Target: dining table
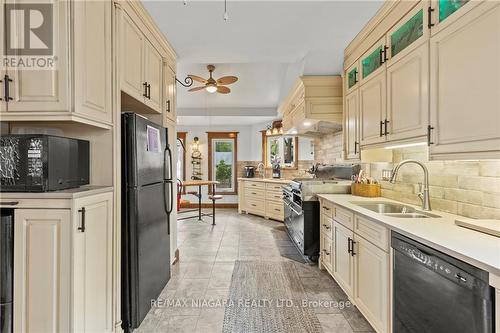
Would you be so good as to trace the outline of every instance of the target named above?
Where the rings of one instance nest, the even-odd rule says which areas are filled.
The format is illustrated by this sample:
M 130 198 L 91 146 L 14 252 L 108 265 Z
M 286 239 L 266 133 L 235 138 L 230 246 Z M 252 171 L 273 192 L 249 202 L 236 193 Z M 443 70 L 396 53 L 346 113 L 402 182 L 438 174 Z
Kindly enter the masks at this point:
M 216 185 L 220 184 L 218 181 L 210 180 L 190 180 L 188 181 L 181 181 L 179 185 L 181 189 L 189 187 L 198 187 L 198 191 L 196 196 L 198 197 L 198 208 L 191 210 L 187 210 L 178 213 L 185 213 L 193 211 L 198 211 L 198 215 L 184 216 L 177 219 L 180 220 L 189 219 L 197 216 L 199 221 L 202 221 L 202 217 L 206 215 L 207 217 L 211 214 L 202 214 L 202 187 L 207 186 L 207 187 L 212 186 L 212 193 L 215 193 Z

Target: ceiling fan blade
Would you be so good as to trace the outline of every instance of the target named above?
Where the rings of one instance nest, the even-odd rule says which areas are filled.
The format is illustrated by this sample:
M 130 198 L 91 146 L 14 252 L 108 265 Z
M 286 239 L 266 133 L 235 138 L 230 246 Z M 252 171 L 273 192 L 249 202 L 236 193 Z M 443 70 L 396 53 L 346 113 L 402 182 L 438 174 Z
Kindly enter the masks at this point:
M 237 77 L 233 76 L 226 76 L 222 77 L 217 80 L 217 84 L 226 85 L 231 84 L 237 81 L 238 79 Z
M 195 87 L 188 90 L 188 92 L 192 92 L 201 90 L 205 89 L 205 86 L 198 86 L 200 87 Z
M 207 80 L 201 77 L 194 75 L 189 74 L 188 77 L 192 78 L 195 81 L 197 81 L 201 83 L 207 83 Z
M 230 88 L 223 86 L 218 86 L 217 88 L 217 92 L 223 94 L 227 94 L 231 92 Z

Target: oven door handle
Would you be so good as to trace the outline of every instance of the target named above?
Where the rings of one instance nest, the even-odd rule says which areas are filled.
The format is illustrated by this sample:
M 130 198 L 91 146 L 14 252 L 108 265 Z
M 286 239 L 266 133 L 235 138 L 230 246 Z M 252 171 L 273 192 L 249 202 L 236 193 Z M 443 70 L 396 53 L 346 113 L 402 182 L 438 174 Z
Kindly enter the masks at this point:
M 304 212 L 299 212 L 295 210 L 292 206 L 292 204 L 288 204 L 288 206 L 297 216 L 301 216 L 303 213 Z

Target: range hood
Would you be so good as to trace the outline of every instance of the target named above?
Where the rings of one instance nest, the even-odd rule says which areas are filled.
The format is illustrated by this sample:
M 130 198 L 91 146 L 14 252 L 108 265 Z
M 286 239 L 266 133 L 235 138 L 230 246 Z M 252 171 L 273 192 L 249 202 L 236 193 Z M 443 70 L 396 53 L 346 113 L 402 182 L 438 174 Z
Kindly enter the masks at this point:
M 341 123 L 319 120 L 321 121 L 311 121 L 309 126 L 305 126 L 302 124 L 296 127 L 291 128 L 287 132 L 287 134 L 306 137 L 318 137 L 327 134 L 331 134 L 342 131 L 342 125 Z

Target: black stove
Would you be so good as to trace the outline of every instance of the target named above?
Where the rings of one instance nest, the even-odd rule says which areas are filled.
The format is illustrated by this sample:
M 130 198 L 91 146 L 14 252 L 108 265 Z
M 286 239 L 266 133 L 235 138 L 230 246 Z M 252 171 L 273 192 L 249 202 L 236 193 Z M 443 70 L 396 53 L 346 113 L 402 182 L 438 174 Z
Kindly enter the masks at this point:
M 334 165 L 332 166 L 321 166 L 321 174 L 324 178 L 299 178 L 295 179 L 288 185 L 283 188 L 284 214 L 284 222 L 289 236 L 300 252 L 303 255 L 313 261 L 317 261 L 319 254 L 320 224 L 320 209 L 317 194 L 336 194 L 341 193 L 350 194 L 351 176 L 359 172 L 359 165 Z M 341 174 L 344 178 L 332 177 L 333 174 Z

